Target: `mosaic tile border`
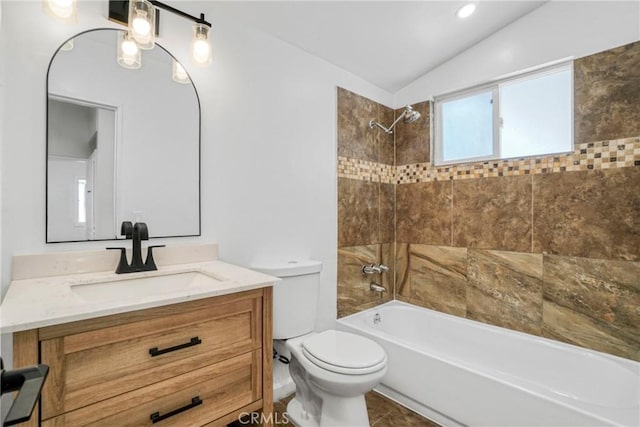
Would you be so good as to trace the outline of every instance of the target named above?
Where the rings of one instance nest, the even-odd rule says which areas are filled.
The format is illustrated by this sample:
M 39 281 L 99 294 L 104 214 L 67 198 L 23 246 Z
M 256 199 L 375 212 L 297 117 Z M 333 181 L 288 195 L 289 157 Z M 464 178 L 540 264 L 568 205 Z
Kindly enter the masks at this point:
M 396 166 L 379 163 L 338 156 L 338 177 L 366 181 L 392 184 L 396 184 Z
M 640 166 L 640 136 L 620 139 L 579 144 L 573 153 L 550 156 L 543 156 L 517 159 L 489 161 L 437 167 L 429 163 L 423 163 L 393 166 L 338 156 L 338 177 L 377 182 L 402 184 L 450 180 L 473 179 L 492 177 L 509 176 L 604 169 L 626 167 Z

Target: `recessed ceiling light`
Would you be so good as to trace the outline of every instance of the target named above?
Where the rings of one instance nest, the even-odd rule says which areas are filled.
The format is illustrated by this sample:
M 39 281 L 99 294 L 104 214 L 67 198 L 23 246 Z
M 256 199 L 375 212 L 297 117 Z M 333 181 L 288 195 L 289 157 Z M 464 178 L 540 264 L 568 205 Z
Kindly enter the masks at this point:
M 456 16 L 461 19 L 467 18 L 468 17 L 473 14 L 476 8 L 476 3 L 474 2 L 473 2 L 465 4 L 456 11 Z

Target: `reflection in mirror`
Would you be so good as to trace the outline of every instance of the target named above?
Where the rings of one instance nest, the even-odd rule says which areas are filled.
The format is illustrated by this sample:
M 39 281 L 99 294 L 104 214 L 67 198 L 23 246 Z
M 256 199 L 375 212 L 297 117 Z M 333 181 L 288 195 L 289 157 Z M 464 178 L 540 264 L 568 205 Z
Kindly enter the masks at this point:
M 115 122 L 115 109 L 50 95 L 48 103 L 48 201 L 49 241 L 111 239 L 115 237 L 114 225 L 115 221 L 114 174 Z M 95 172 L 100 172 L 100 179 L 95 179 Z
M 122 31 L 105 29 L 85 32 L 73 38 L 73 49 L 58 50 L 51 61 L 48 75 L 47 148 L 47 242 L 118 239 L 121 221 L 147 222 L 151 237 L 200 235 L 200 107 L 195 87 L 189 78 L 186 84 L 177 83 L 172 76 L 174 58 L 160 46 L 142 53 L 140 69 L 126 69 L 117 64 L 117 41 Z

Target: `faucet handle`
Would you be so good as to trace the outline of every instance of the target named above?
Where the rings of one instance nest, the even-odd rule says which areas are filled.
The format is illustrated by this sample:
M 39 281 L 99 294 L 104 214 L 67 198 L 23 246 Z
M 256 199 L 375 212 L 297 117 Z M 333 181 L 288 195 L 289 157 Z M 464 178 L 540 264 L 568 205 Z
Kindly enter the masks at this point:
M 128 239 L 132 239 L 133 235 L 133 226 L 132 222 L 128 221 L 123 221 L 121 225 L 121 235 L 126 237 L 124 238 Z M 111 248 L 109 249 L 113 249 L 115 248 Z
M 108 247 L 105 249 L 110 250 L 120 250 L 121 252 L 119 262 L 115 272 L 119 274 L 130 272 L 130 268 L 129 264 L 127 260 L 126 252 L 126 248 L 122 247 Z
M 164 245 L 153 245 L 147 247 L 147 255 L 145 263 L 145 265 L 148 269 L 149 270 L 157 270 L 157 266 L 156 265 L 153 257 L 153 253 L 152 249 L 155 248 L 161 248 L 166 246 Z
M 379 267 L 374 264 L 364 264 L 362 268 L 362 274 L 371 274 L 380 273 Z

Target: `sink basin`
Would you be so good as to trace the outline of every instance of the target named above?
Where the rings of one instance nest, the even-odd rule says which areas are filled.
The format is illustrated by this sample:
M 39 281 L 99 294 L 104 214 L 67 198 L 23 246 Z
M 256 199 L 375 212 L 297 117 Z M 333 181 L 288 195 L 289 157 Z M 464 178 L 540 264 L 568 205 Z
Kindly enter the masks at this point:
M 123 301 L 129 301 L 137 299 L 147 299 L 151 297 L 173 294 L 181 295 L 193 289 L 209 288 L 214 289 L 216 285 L 224 283 L 224 281 L 199 272 L 186 272 L 171 274 L 102 282 L 87 283 L 71 285 L 70 290 L 87 302 L 101 302 L 118 300 Z

